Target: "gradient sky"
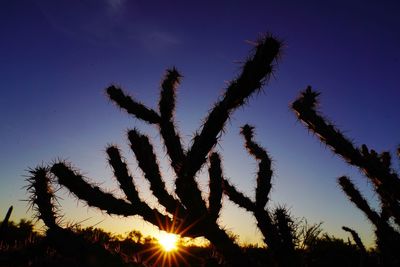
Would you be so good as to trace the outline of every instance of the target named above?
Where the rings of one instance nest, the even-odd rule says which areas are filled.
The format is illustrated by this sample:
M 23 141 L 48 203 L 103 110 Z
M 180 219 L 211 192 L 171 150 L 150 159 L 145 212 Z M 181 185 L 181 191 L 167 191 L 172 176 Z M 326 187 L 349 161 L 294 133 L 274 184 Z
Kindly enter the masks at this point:
M 249 105 L 236 111 L 216 149 L 223 155 L 225 175 L 245 193 L 252 196 L 254 192 L 256 162 L 247 155 L 238 130 L 246 122 L 256 126 L 256 138 L 273 156 L 275 173 L 270 206 L 286 205 L 297 218 L 306 218 L 311 223 L 324 222 L 323 228 L 334 235 L 347 238 L 340 228 L 344 225 L 357 229 L 367 244 L 373 244 L 373 235 L 371 226 L 361 212 L 350 203 L 335 182 L 340 175 L 349 175 L 375 207 L 374 194 L 368 181 L 354 168 L 347 165 L 322 144 L 298 122 L 289 105 L 308 84 L 321 92 L 321 110 L 358 145 L 365 143 L 378 151 L 395 149 L 400 140 L 399 108 L 400 90 L 400 4 L 396 1 L 150 1 L 100 0 L 96 1 L 2 0 L 0 6 L 0 214 L 5 214 L 9 205 L 14 205 L 13 220 L 32 215 L 27 209 L 24 177 L 28 168 L 60 158 L 71 162 L 93 181 L 119 195 L 118 187 L 107 164 L 104 150 L 107 143 L 117 143 L 124 152 L 144 199 L 154 203 L 148 192 L 148 185 L 143 179 L 126 141 L 126 130 L 136 126 L 149 134 L 158 149 L 163 171 L 172 189 L 171 170 L 167 164 L 158 133 L 152 128 L 121 112 L 105 97 L 104 90 L 109 84 L 116 83 L 149 106 L 155 107 L 158 100 L 160 80 L 166 68 L 176 66 L 184 76 L 178 95 L 177 116 L 180 130 L 187 144 L 210 108 L 230 80 L 239 73 L 240 67 L 252 46 L 249 42 L 269 31 L 285 42 L 283 53 L 273 78 L 260 94 L 250 100 Z M 153 228 L 140 220 L 111 217 L 86 207 L 65 191 L 59 190 L 65 222 L 82 222 L 86 225 L 96 225 L 115 233 L 144 229 L 150 234 Z M 240 236 L 242 242 L 256 242 L 260 240 L 253 217 L 224 199 L 224 208 L 220 224 Z M 200 187 L 207 192 L 207 177 L 199 175 Z

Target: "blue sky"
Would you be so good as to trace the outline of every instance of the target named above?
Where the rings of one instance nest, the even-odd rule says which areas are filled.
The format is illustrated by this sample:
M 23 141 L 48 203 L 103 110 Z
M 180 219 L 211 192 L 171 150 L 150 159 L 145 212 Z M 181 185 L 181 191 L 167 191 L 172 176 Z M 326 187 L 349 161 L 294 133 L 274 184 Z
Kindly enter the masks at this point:
M 400 141 L 400 134 L 398 101 L 400 96 L 400 31 L 400 5 L 394 1 L 233 1 L 135 1 L 115 0 L 87 1 L 5 0 L 0 2 L 0 88 L 2 95 L 0 99 L 0 214 L 4 214 L 9 205 L 14 205 L 13 219 L 31 216 L 23 199 L 27 199 L 24 177 L 28 168 L 60 158 L 71 162 L 95 182 L 118 194 L 118 188 L 107 165 L 104 152 L 106 144 L 115 143 L 121 147 L 141 188 L 143 198 L 153 202 L 127 143 L 125 131 L 136 126 L 149 134 L 158 150 L 164 173 L 172 188 L 171 174 L 157 131 L 119 111 L 105 96 L 104 89 L 112 83 L 116 83 L 149 106 L 155 107 L 158 99 L 160 81 L 166 68 L 176 66 L 184 76 L 179 90 L 176 115 L 181 133 L 187 144 L 210 108 L 230 80 L 239 73 L 241 64 L 252 47 L 249 41 L 256 40 L 262 33 L 269 32 L 284 41 L 284 50 L 273 77 L 261 93 L 251 99 L 248 105 L 235 112 L 217 148 L 224 158 L 224 172 L 237 186 L 249 195 L 254 195 L 256 164 L 246 153 L 238 128 L 246 122 L 256 126 L 257 139 L 273 156 L 275 173 L 271 207 L 284 203 L 296 218 L 306 217 L 311 223 L 323 221 L 325 230 L 338 236 L 345 236 L 340 229 L 343 224 L 357 229 L 366 243 L 372 243 L 373 235 L 368 221 L 346 198 L 336 183 L 336 178 L 345 174 L 352 178 L 374 205 L 374 195 L 366 179 L 331 152 L 300 124 L 289 107 L 301 90 L 310 85 L 321 92 L 321 111 L 359 145 L 366 143 L 378 151 L 393 150 Z M 113 232 L 121 233 L 134 229 L 150 229 L 147 224 L 136 219 L 112 218 L 79 204 L 69 193 L 59 190 L 66 222 L 84 220 L 87 225 L 97 224 Z M 253 242 L 259 241 L 254 219 L 225 199 L 221 225 L 239 234 L 242 241 Z M 207 178 L 200 174 L 198 182 L 207 191 Z

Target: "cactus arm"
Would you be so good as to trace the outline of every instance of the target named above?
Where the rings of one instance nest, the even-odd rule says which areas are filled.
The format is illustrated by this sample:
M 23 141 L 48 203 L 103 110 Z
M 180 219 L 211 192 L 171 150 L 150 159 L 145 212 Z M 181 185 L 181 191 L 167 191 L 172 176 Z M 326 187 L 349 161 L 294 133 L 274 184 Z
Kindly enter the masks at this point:
M 367 217 L 374 225 L 378 226 L 381 222 L 381 218 L 377 212 L 373 210 L 365 199 L 347 176 L 343 176 L 339 178 L 338 177 L 338 182 L 345 194 L 347 195 L 351 202 L 353 202 Z
M 115 102 L 120 108 L 126 110 L 130 114 L 131 114 L 137 118 L 142 120 L 150 124 L 157 124 L 160 120 L 160 116 L 154 110 L 147 107 L 143 104 L 134 100 L 131 96 L 127 95 L 119 88 L 114 85 L 112 85 L 105 90 L 111 100 Z
M 293 224 L 294 223 L 289 214 L 288 210 L 284 207 L 278 207 L 274 210 L 273 214 L 274 218 L 274 223 L 276 227 L 278 230 L 281 241 L 282 239 L 282 244 L 286 249 L 287 250 L 294 250 L 294 245 L 295 235 L 294 231 Z
M 306 124 L 306 125 L 312 132 L 316 133 L 322 142 L 327 144 L 335 153 L 340 155 L 350 164 L 358 167 L 369 177 L 376 187 L 385 186 L 384 191 L 390 192 L 397 200 L 400 200 L 400 180 L 397 175 L 384 166 L 387 164 L 374 158 L 365 146 L 358 150 L 343 134 L 324 118 L 316 112 L 315 107 L 318 101 L 317 98 L 319 94 L 313 91 L 309 85 L 306 90 L 302 92 L 300 97 L 292 104 L 292 107 L 296 113 L 297 117 Z
M 280 247 L 280 241 L 277 230 L 274 226 L 271 218 L 268 211 L 257 206 L 256 203 L 240 192 L 224 178 L 223 183 L 224 192 L 230 200 L 242 208 L 243 208 L 249 212 L 252 212 L 257 221 L 257 225 L 261 232 L 264 238 L 264 243 L 268 245 L 274 252 L 278 251 Z
M 210 216 L 214 221 L 218 219 L 220 211 L 222 207 L 222 201 L 223 187 L 222 185 L 223 181 L 223 177 L 221 165 L 221 161 L 220 156 L 216 153 L 212 153 L 210 157 L 210 166 L 208 171 L 209 173 L 209 197 L 208 201 L 209 205 L 208 208 L 208 212 Z
M 241 73 L 238 78 L 232 81 L 228 87 L 223 97 L 213 108 L 206 119 L 200 133 L 195 136 L 193 145 L 188 152 L 184 172 L 188 172 L 184 175 L 188 177 L 193 177 L 205 162 L 206 156 L 212 148 L 217 142 L 217 137 L 223 128 L 226 122 L 233 111 L 245 103 L 246 100 L 254 93 L 260 90 L 265 80 L 269 78 L 272 73 L 273 65 L 274 60 L 278 57 L 280 51 L 281 43 L 269 35 L 259 41 L 256 47 L 253 56 L 248 59 L 244 65 Z
M 217 224 L 213 223 L 207 226 L 208 234 L 206 237 L 213 244 L 217 247 L 219 251 L 224 257 L 228 263 L 227 266 L 237 267 L 248 266 L 263 266 L 259 263 L 257 264 L 255 260 L 245 255 L 243 251 L 240 246 L 233 242 L 227 233 L 223 229 L 219 228 Z
M 171 165 L 174 169 L 176 174 L 178 173 L 183 161 L 185 156 L 183 148 L 182 149 L 181 139 L 175 128 L 174 121 L 174 116 L 176 97 L 176 91 L 178 86 L 180 82 L 180 78 L 182 77 L 176 69 L 172 68 L 173 69 L 168 70 L 163 81 L 161 85 L 161 91 L 159 103 L 159 110 L 161 119 L 159 125 L 160 129 L 160 133 L 164 141 L 165 146 L 168 154 L 171 160 Z
M 254 93 L 260 90 L 264 81 L 268 79 L 272 73 L 273 63 L 279 54 L 281 46 L 280 42 L 270 36 L 267 36 L 259 41 L 252 56 L 246 62 L 243 67 L 242 72 L 237 79 L 233 80 L 228 87 L 222 99 L 216 104 L 209 114 L 199 134 L 194 137 L 194 141 L 191 147 L 188 151 L 183 165 L 176 180 L 176 192 L 183 202 L 188 197 L 189 201 L 183 204 L 195 203 L 194 208 L 202 213 L 206 210 L 206 206 L 201 197 L 201 193 L 194 178 L 196 174 L 206 161 L 207 155 L 217 142 L 217 137 L 222 130 L 231 113 L 240 106 Z
M 0 226 L 0 243 L 6 230 L 7 229 L 10 217 L 13 210 L 13 206 L 10 206 L 7 212 L 5 217 L 1 223 Z
M 164 206 L 169 213 L 174 214 L 178 211 L 178 216 L 186 213 L 185 209 L 178 200 L 177 200 L 166 190 L 165 183 L 162 179 L 157 161 L 156 155 L 154 154 L 153 147 L 150 142 L 147 136 L 142 134 L 137 130 L 135 129 L 128 132 L 128 138 L 131 144 L 131 148 L 135 155 L 139 166 L 142 170 L 146 179 L 150 182 L 150 188 L 155 196 L 158 200 L 160 204 Z
M 62 162 L 54 164 L 51 168 L 51 171 L 58 179 L 59 184 L 64 186 L 78 198 L 85 201 L 89 206 L 98 208 L 110 214 L 129 216 L 137 215 L 141 216 L 146 220 L 153 224 L 161 227 L 167 229 L 168 226 L 172 224 L 171 219 L 167 216 L 162 214 L 155 209 L 151 209 L 146 203 L 134 203 L 138 205 L 131 204 L 122 199 L 115 198 L 112 194 L 104 192 L 98 187 L 90 184 L 84 180 L 82 176 L 71 169 Z
M 269 199 L 269 194 L 272 187 L 271 181 L 273 172 L 271 166 L 271 160 L 266 150 L 253 141 L 253 136 L 254 134 L 253 129 L 255 128 L 246 124 L 242 127 L 241 132 L 245 140 L 245 146 L 250 155 L 259 161 L 257 176 L 256 197 L 256 205 L 261 208 L 264 208 L 267 203 Z
M 233 202 L 239 206 L 250 212 L 254 212 L 256 208 L 256 206 L 254 202 L 242 193 L 237 190 L 235 186 L 231 185 L 228 180 L 224 179 L 223 180 L 223 186 L 224 192 L 232 202 Z
M 88 241 L 81 236 L 68 229 L 63 228 L 57 224 L 59 215 L 57 215 L 55 203 L 56 198 L 51 187 L 51 179 L 47 168 L 43 167 L 38 167 L 29 171 L 30 174 L 27 179 L 29 184 L 27 188 L 28 192 L 31 194 L 30 199 L 32 206 L 36 211 L 36 215 L 39 219 L 43 220 L 47 228 L 46 235 L 46 243 L 55 248 L 60 253 L 68 256 L 77 257 L 84 266 L 93 266 L 93 258 L 91 258 L 87 255 L 96 255 L 104 264 L 109 265 L 127 266 L 117 255 L 112 253 L 99 244 Z
M 336 153 L 340 155 L 350 164 L 358 166 L 362 166 L 362 156 L 359 150 L 355 148 L 353 144 L 338 130 L 331 124 L 326 122 L 326 120 L 316 113 L 315 108 L 318 102 L 317 96 L 320 94 L 313 91 L 309 85 L 306 90 L 302 92 L 300 97 L 292 104 L 292 107 L 296 113 L 297 117 L 306 124 L 307 127 L 313 132 L 315 132 L 322 142 L 326 143 Z
M 397 174 L 390 168 L 391 160 L 387 153 L 383 152 L 380 156 L 373 150 L 369 150 L 366 145 L 362 145 L 361 148 L 357 148 L 337 129 L 330 123 L 320 115 L 319 115 L 315 109 L 318 102 L 317 98 L 319 94 L 313 91 L 309 85 L 306 90 L 302 92 L 300 96 L 292 105 L 299 119 L 304 122 L 311 131 L 317 134 L 321 141 L 329 146 L 336 154 L 340 155 L 350 164 L 359 168 L 373 183 L 382 203 L 385 203 L 385 213 L 390 213 L 395 219 L 397 223 L 400 222 L 400 180 Z
M 33 209 L 36 213 L 36 217 L 44 222 L 47 227 L 51 229 L 55 229 L 60 228 L 57 223 L 59 217 L 57 213 L 56 202 L 56 198 L 54 194 L 53 189 L 51 186 L 51 179 L 48 172 L 47 168 L 43 167 L 37 167 L 34 169 L 29 170 L 30 175 L 28 176 L 27 180 L 29 184 L 27 190 L 30 195 L 29 201 Z
M 114 175 L 119 183 L 121 188 L 129 201 L 134 205 L 141 202 L 140 198 L 132 177 L 129 173 L 127 165 L 121 157 L 120 152 L 118 148 L 114 146 L 109 146 L 106 150 L 109 159 L 107 160 L 113 169 Z
M 344 226 L 342 226 L 342 229 L 347 232 L 351 234 L 352 237 L 358 248 L 359 248 L 363 255 L 366 255 L 367 252 L 365 247 L 360 237 L 356 231 L 348 227 Z

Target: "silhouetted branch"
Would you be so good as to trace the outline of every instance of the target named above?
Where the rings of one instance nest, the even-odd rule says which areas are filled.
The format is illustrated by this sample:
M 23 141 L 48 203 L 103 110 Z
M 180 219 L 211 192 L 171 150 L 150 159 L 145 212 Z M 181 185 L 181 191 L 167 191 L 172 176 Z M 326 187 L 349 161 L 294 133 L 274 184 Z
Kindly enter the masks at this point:
M 342 226 L 342 229 L 345 231 L 350 233 L 352 237 L 358 248 L 359 248 L 363 255 L 366 255 L 367 252 L 365 247 L 361 239 L 356 231 L 348 227 L 344 226 Z
M 154 110 L 147 107 L 143 104 L 134 100 L 131 96 L 125 95 L 122 90 L 114 85 L 113 85 L 105 89 L 110 99 L 114 101 L 120 108 L 126 110 L 130 114 L 134 115 L 137 118 L 147 122 L 151 124 L 155 124 L 160 121 L 160 117 Z
M 171 165 L 174 169 L 177 174 L 184 160 L 185 154 L 181 143 L 181 139 L 175 128 L 174 121 L 174 116 L 176 97 L 176 91 L 180 81 L 181 76 L 177 70 L 174 68 L 170 70 L 167 70 L 167 73 L 161 85 L 161 92 L 160 96 L 159 107 L 161 119 L 159 125 L 160 129 L 160 133 L 163 138 L 166 149 L 169 156 L 171 160 Z
M 219 213 L 222 207 L 223 180 L 220 156 L 216 153 L 212 153 L 210 157 L 209 178 L 209 187 L 210 191 L 209 196 L 209 205 L 208 209 L 211 219 L 215 220 L 219 217 Z
M 138 162 L 139 166 L 144 173 L 145 177 L 150 183 L 150 188 L 156 198 L 157 198 L 161 205 L 163 205 L 169 213 L 173 214 L 177 212 L 181 214 L 185 214 L 185 208 L 171 195 L 166 191 L 165 184 L 161 176 L 155 153 L 154 155 L 153 147 L 150 143 L 148 137 L 139 133 L 136 129 L 128 131 L 128 137 L 131 144 L 131 148 L 135 155 Z
M 254 134 L 253 129 L 255 128 L 247 124 L 242 127 L 241 133 L 245 139 L 245 146 L 248 150 L 249 154 L 259 161 L 257 176 L 256 197 L 256 205 L 261 208 L 264 208 L 270 198 L 268 196 L 272 187 L 271 181 L 273 172 L 271 166 L 271 160 L 265 149 L 263 148 L 253 141 L 253 136 Z

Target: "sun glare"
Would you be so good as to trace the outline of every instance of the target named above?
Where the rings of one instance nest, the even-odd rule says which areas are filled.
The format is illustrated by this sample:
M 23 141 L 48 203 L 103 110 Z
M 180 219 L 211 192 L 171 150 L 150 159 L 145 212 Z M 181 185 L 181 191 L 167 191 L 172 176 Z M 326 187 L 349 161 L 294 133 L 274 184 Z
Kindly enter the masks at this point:
M 170 252 L 176 250 L 177 250 L 177 246 L 178 236 L 174 234 L 168 233 L 163 233 L 158 237 L 158 241 L 160 245 L 165 252 Z

